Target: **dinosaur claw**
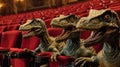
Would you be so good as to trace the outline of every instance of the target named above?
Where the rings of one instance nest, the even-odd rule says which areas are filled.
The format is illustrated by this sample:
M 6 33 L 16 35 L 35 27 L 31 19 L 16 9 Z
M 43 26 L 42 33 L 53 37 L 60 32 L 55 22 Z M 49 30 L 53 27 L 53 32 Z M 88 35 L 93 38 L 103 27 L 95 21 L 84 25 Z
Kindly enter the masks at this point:
M 57 62 L 57 56 L 61 54 L 58 53 L 53 53 L 53 55 L 51 57 L 51 61 L 53 62 Z
M 92 60 L 92 59 L 88 57 L 81 57 L 79 58 L 78 58 L 74 61 L 73 65 L 74 63 L 75 66 L 79 64 L 81 66 L 79 67 L 84 67 L 87 62 L 90 62 L 91 64 Z

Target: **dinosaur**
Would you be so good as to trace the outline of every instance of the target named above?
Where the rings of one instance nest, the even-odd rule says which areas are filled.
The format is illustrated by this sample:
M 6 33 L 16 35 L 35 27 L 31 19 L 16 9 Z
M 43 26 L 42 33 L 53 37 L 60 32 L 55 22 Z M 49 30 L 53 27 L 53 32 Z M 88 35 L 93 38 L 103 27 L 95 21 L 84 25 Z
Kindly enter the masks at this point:
M 94 55 L 95 55 L 95 53 L 94 49 L 89 47 L 90 48 L 85 48 L 83 43 L 81 42 L 80 35 L 80 30 L 76 28 L 76 25 L 80 18 L 76 15 L 72 14 L 71 15 L 67 15 L 67 16 L 62 15 L 53 19 L 51 22 L 51 26 L 55 28 L 63 28 L 64 29 L 60 36 L 56 38 L 56 42 L 60 43 L 58 42 L 66 41 L 66 44 L 61 52 L 61 55 L 69 56 L 74 58 L 78 58 L 82 56 L 83 57 L 90 57 Z
M 94 41 L 97 43 L 102 42 L 104 43 L 103 46 L 102 50 L 95 56 L 91 57 L 92 58 L 83 57 L 76 59 L 74 63 L 82 63 L 84 66 L 85 61 L 86 62 L 96 63 L 99 64 L 99 67 L 120 67 L 120 40 L 119 29 L 120 31 L 119 20 L 118 15 L 115 11 L 107 9 L 104 9 L 100 10 L 90 10 L 89 15 L 86 17 L 81 18 L 78 22 L 76 26 L 78 28 L 84 30 L 88 30 L 92 31 L 93 34 L 92 34 L 91 38 L 88 38 L 92 40 L 88 42 L 88 40 L 84 41 L 84 43 L 90 43 Z M 92 46 L 95 44 L 89 45 L 91 44 L 85 44 L 86 47 Z
M 32 36 L 36 36 L 40 38 L 40 43 L 38 47 L 34 50 L 33 51 L 28 49 L 25 49 L 26 52 L 27 50 L 27 52 L 32 54 L 35 55 L 41 52 L 53 52 L 54 56 L 56 52 L 58 56 L 59 54 L 59 50 L 60 52 L 65 44 L 64 42 L 57 43 L 55 40 L 55 38 L 50 36 L 48 33 L 45 23 L 42 19 L 39 19 L 37 18 L 32 20 L 27 20 L 27 22 L 21 25 L 20 24 L 19 30 L 23 32 L 25 32 L 25 34 L 23 34 L 23 38 L 31 37 Z M 56 60 L 55 56 L 53 59 L 54 60 Z M 55 46 L 55 50 L 54 48 Z

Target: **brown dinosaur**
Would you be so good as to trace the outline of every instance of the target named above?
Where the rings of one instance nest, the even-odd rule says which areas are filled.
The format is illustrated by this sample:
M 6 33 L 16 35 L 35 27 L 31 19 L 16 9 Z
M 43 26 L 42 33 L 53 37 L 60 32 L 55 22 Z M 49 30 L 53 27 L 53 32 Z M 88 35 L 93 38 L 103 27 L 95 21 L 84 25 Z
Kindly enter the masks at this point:
M 93 31 L 93 33 L 89 39 L 90 40 L 91 39 L 91 42 L 89 41 L 89 42 L 87 41 L 89 40 L 83 41 L 86 43 L 91 43 L 92 42 L 95 41 L 97 43 L 102 42 L 104 43 L 103 48 L 97 55 L 98 56 L 90 57 L 92 58 L 82 57 L 80 58 L 75 61 L 75 63 L 82 63 L 83 61 L 83 66 L 85 62 L 99 63 L 99 66 L 102 67 L 120 67 L 120 43 L 119 28 L 120 30 L 119 24 L 119 20 L 118 16 L 116 12 L 108 9 L 103 9 L 105 10 L 90 10 L 89 15 L 86 17 L 81 18 L 76 26 L 76 27 L 80 29 L 89 30 Z M 84 45 L 87 47 L 91 46 L 93 45 L 87 44 Z
M 59 42 L 66 41 L 66 45 L 65 46 L 61 52 L 61 55 L 69 56 L 75 58 L 82 57 L 80 56 L 85 57 L 90 57 L 96 54 L 95 53 L 95 52 L 93 48 L 92 49 L 90 48 L 85 48 L 84 45 L 85 44 L 80 41 L 80 30 L 76 28 L 76 25 L 80 18 L 77 16 L 73 14 L 69 15 L 66 16 L 62 15 L 59 17 L 53 19 L 51 23 L 52 27 L 59 28 L 63 28 L 64 29 L 62 33 L 59 37 L 56 38 L 56 42 Z
M 59 50 L 60 52 L 65 44 L 64 42 L 57 43 L 55 40 L 55 38 L 51 37 L 48 33 L 45 23 L 42 19 L 32 19 L 34 20 L 29 20 L 24 24 L 20 25 L 19 30 L 25 32 L 25 34 L 23 34 L 23 36 L 24 38 L 34 36 L 36 36 L 40 38 L 40 45 L 33 51 L 31 51 L 27 49 L 26 51 L 33 53 L 31 54 L 36 54 L 42 52 L 53 52 L 54 55 L 53 55 L 54 57 L 55 58 L 51 58 L 55 61 L 56 61 L 56 56 L 54 56 L 55 55 L 59 55 L 59 53 L 60 55 Z

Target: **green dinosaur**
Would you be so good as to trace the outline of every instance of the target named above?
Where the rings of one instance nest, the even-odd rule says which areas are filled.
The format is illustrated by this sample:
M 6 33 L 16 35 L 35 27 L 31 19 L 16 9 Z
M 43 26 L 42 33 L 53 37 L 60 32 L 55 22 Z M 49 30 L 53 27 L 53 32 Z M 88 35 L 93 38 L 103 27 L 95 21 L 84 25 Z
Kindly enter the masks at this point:
M 61 50 L 61 55 L 69 56 L 74 58 L 85 57 L 90 57 L 96 54 L 95 53 L 95 52 L 93 48 L 85 48 L 84 45 L 85 44 L 80 41 L 80 30 L 76 28 L 76 25 L 80 18 L 78 16 L 71 14 L 72 15 L 68 15 L 66 16 L 62 15 L 59 17 L 53 19 L 51 23 L 52 27 L 59 28 L 63 28 L 64 29 L 62 33 L 59 37 L 56 38 L 56 42 L 61 42 L 66 40 L 66 44 L 62 51 Z
M 86 17 L 81 18 L 76 26 L 76 27 L 80 29 L 93 31 L 93 33 L 89 39 L 91 39 L 91 42 L 90 41 L 88 42 L 88 40 L 84 41 L 86 43 L 91 43 L 93 41 L 95 41 L 97 43 L 102 42 L 104 43 L 103 48 L 97 55 L 98 56 L 90 57 L 92 58 L 82 57 L 80 58 L 75 61 L 75 63 L 79 63 L 83 62 L 83 66 L 85 62 L 87 62 L 98 63 L 100 67 L 120 67 L 120 40 L 119 31 L 120 29 L 119 24 L 119 20 L 118 16 L 116 12 L 108 9 L 103 9 L 105 10 L 90 10 L 89 15 Z M 84 45 L 87 47 L 94 45 L 94 44 L 91 45 L 89 44 Z
M 53 54 L 54 57 L 53 60 L 56 61 L 56 55 L 57 55 L 61 54 L 58 52 L 61 51 L 63 47 L 65 44 L 64 42 L 57 43 L 55 40 L 55 38 L 54 38 L 49 35 L 44 21 L 40 19 L 32 19 L 34 20 L 29 20 L 24 24 L 20 25 L 19 30 L 25 32 L 25 34 L 23 34 L 23 36 L 24 38 L 34 36 L 36 36 L 40 38 L 40 43 L 38 47 L 33 51 L 27 49 L 26 51 L 33 53 L 31 54 L 36 54 L 42 52 L 53 52 L 54 56 Z

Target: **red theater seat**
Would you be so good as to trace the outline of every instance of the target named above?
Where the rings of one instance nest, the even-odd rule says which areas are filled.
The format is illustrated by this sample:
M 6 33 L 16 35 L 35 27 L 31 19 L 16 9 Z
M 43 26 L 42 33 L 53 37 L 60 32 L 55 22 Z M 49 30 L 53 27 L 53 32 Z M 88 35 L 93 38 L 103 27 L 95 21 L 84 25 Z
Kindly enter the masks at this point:
M 46 18 L 45 23 L 48 29 L 49 28 L 51 27 L 50 24 L 50 23 L 52 19 L 47 19 Z
M 50 36 L 55 37 L 61 34 L 61 33 L 63 29 L 59 28 L 48 28 L 48 32 Z
M 1 26 L 0 27 L 0 32 L 3 32 L 7 30 L 7 26 L 3 25 Z
M 22 41 L 21 37 L 22 39 L 22 35 L 20 31 L 5 31 L 7 32 L 2 32 L 1 41 L 1 46 L 0 47 L 9 48 L 15 47 L 19 48 L 21 44 L 21 39 Z
M 1 38 L 0 42 L 1 41 L 0 45 L 1 43 L 0 47 L 0 50 L 12 48 L 14 47 L 15 48 L 19 48 L 21 44 L 22 35 L 20 31 L 5 31 L 7 32 L 2 32 L 1 34 L 2 36 L 0 38 Z
M 31 50 L 33 50 L 39 45 L 40 41 L 41 40 L 37 37 L 31 37 L 29 38 L 24 38 L 22 39 L 22 43 L 21 47 L 22 49 L 27 48 Z
M 31 37 L 29 38 L 23 38 L 22 41 L 21 48 L 19 49 L 10 49 L 14 52 L 23 52 L 24 50 L 24 48 L 31 49 L 29 50 L 34 50 L 39 44 L 40 43 L 40 39 L 37 37 Z M 12 66 L 13 67 L 29 67 L 29 65 L 30 59 L 26 58 L 15 58 L 11 60 L 12 64 L 11 62 Z M 16 62 L 17 62 L 17 63 L 16 64 Z

